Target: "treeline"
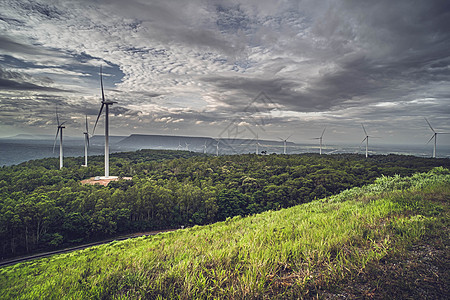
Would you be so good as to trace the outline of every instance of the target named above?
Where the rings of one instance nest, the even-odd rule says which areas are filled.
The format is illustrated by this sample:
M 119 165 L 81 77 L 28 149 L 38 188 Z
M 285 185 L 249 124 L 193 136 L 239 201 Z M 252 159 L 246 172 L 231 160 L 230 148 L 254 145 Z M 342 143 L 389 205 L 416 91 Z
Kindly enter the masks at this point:
M 0 169 L 0 222 L 1 258 L 98 239 L 123 233 L 211 223 L 237 215 L 247 215 L 269 210 L 277 210 L 331 195 L 352 187 L 367 184 L 382 175 L 409 175 L 416 172 L 425 172 L 437 166 L 450 167 L 450 159 L 428 159 L 409 156 L 374 156 L 367 159 L 362 156 L 350 154 L 321 156 L 315 154 L 258 156 L 253 154 L 215 157 L 184 151 L 166 151 L 142 150 L 137 152 L 112 154 L 110 162 L 111 175 L 132 176 L 133 180 L 112 182 L 106 187 L 80 184 L 80 180 L 103 174 L 103 157 L 92 157 L 87 168 L 81 167 L 82 158 L 65 159 L 65 169 L 57 170 L 57 159 L 42 159 Z

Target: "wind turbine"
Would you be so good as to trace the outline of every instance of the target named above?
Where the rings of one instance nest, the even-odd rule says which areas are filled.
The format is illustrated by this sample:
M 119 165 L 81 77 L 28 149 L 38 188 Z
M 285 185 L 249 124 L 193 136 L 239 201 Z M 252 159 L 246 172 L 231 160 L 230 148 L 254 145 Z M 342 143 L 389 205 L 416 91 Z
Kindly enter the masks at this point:
M 186 151 L 189 151 L 189 147 L 188 149 L 189 145 L 186 141 L 185 143 L 186 149 Z
M 284 150 L 283 154 L 286 154 L 287 150 L 287 141 L 292 135 L 293 134 L 289 135 L 286 139 L 283 139 L 279 137 L 280 140 L 283 141 L 284 146 Z
M 316 138 L 313 139 L 319 139 L 320 143 L 320 155 L 322 155 L 322 142 L 324 133 L 326 129 L 326 127 L 325 127 L 320 137 Z
M 81 166 L 86 167 L 87 167 L 88 156 L 89 138 L 88 123 L 87 116 L 86 114 L 85 125 L 85 132 L 83 132 L 84 136 L 85 146 L 85 164 Z
M 177 148 L 177 151 L 181 150 L 182 148 L 180 141 L 179 144 Z
M 117 102 L 109 100 L 109 101 L 106 100 L 104 94 L 103 84 L 102 77 L 102 68 L 100 65 L 100 76 L 101 84 L 102 100 L 102 104 L 96 121 L 94 126 L 93 133 L 95 132 L 95 129 L 103 109 L 105 106 L 105 178 L 109 178 L 109 106 L 112 105 Z
M 365 137 L 361 143 L 362 144 L 365 140 L 366 142 L 366 158 L 368 158 L 368 149 L 369 137 L 376 138 L 378 137 L 369 136 L 367 133 L 365 128 L 363 124 L 361 124 L 365 134 Z
M 427 145 L 433 138 L 434 140 L 434 145 L 433 154 L 433 158 L 436 158 L 436 153 L 437 139 L 437 135 L 440 134 L 450 134 L 449 132 L 436 132 L 431 125 L 427 119 L 425 117 L 425 119 L 433 133 L 432 137 L 428 140 Z
M 219 156 L 219 146 L 220 140 L 217 140 L 216 149 L 216 156 Z
M 63 129 L 66 127 L 62 125 L 67 122 L 64 122 L 60 123 L 58 113 L 56 108 L 57 127 L 57 130 L 53 148 L 53 154 L 54 152 L 58 135 L 60 136 L 60 169 L 64 168 L 63 167 Z
M 206 143 L 206 139 L 203 146 L 203 154 L 206 154 L 207 147 Z

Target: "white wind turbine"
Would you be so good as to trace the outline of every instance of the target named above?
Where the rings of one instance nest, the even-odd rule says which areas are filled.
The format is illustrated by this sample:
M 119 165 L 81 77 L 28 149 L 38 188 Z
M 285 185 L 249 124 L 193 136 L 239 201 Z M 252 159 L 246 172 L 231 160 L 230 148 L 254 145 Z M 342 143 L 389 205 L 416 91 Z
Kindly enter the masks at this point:
M 86 167 L 87 167 L 88 156 L 89 138 L 88 123 L 87 116 L 86 114 L 85 125 L 85 131 L 83 132 L 84 136 L 85 146 L 85 164 L 81 166 Z
M 365 153 L 367 159 L 368 157 L 368 151 L 369 137 L 376 138 L 378 137 L 369 136 L 367 133 L 365 128 L 363 124 L 361 124 L 365 134 L 365 138 L 362 140 L 361 145 L 365 140 L 366 142 L 366 151 Z
M 314 139 L 318 139 L 320 142 L 320 155 L 322 155 L 322 146 L 323 136 L 326 129 L 326 127 L 325 127 L 320 137 L 316 138 L 312 138 Z
M 216 148 L 216 156 L 219 156 L 219 146 L 220 140 L 215 140 L 217 141 Z
M 181 150 L 182 148 L 180 141 L 179 144 L 177 148 L 177 151 Z
M 437 139 L 437 135 L 440 134 L 450 134 L 449 132 L 436 132 L 431 125 L 427 119 L 425 117 L 425 119 L 433 133 L 432 137 L 428 140 L 427 145 L 433 138 L 434 140 L 434 145 L 433 154 L 433 158 L 436 158 Z
M 94 134 L 96 126 L 101 114 L 104 107 L 105 107 L 105 174 L 104 178 L 110 178 L 109 173 L 109 106 L 112 105 L 118 102 L 112 101 L 108 101 L 105 99 L 103 86 L 102 75 L 102 68 L 100 65 L 100 76 L 101 84 L 102 100 L 102 104 L 96 121 L 94 126 L 93 133 Z
M 63 129 L 66 127 L 62 125 L 67 122 L 64 122 L 60 123 L 58 113 L 56 108 L 57 129 L 56 135 L 53 147 L 53 154 L 54 152 L 58 135 L 60 136 L 60 169 L 64 168 L 63 167 Z
M 289 135 L 286 139 L 283 139 L 279 137 L 279 138 L 282 142 L 283 140 L 284 148 L 283 154 L 287 154 L 287 141 L 292 135 L 293 134 Z
M 186 141 L 185 143 L 185 147 L 186 151 L 189 151 L 189 145 Z

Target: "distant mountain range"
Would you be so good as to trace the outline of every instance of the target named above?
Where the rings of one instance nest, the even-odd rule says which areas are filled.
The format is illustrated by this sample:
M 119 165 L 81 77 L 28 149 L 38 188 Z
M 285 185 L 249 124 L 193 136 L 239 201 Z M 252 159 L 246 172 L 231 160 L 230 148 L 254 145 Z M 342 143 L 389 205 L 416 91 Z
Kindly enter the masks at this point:
M 129 136 L 109 136 L 110 145 L 117 151 L 133 151 L 143 149 L 153 149 L 184 150 L 210 153 L 231 154 L 237 154 L 255 152 L 257 139 L 223 138 L 198 137 L 188 136 L 158 135 L 133 134 Z M 15 136 L 1 139 L 11 141 L 15 140 L 17 141 L 24 140 L 42 143 L 46 141 L 53 141 L 56 137 L 52 135 L 19 134 Z M 259 146 L 259 151 L 274 152 L 281 152 L 284 145 L 283 141 L 263 140 L 258 140 Z M 99 147 L 104 145 L 104 135 L 96 135 L 90 138 L 90 145 Z M 83 138 L 80 134 L 80 137 L 66 136 L 64 138 L 68 146 L 77 144 L 84 145 L 84 143 L 80 143 Z M 294 147 L 298 146 L 297 144 L 287 141 L 287 147 Z
M 4 139 L 12 139 L 31 140 L 37 140 L 35 139 L 43 140 L 54 139 L 55 137 L 55 135 L 41 135 L 23 134 L 18 134 L 18 135 L 7 137 L 1 138 Z
M 149 148 L 152 149 L 164 149 L 185 150 L 201 152 L 205 151 L 209 153 L 215 153 L 218 146 L 220 153 L 246 153 L 254 151 L 256 144 L 256 139 L 219 138 L 201 137 L 181 136 L 153 135 L 133 134 L 117 142 L 117 146 L 122 148 L 143 149 Z M 260 146 L 283 146 L 283 141 L 259 140 Z M 296 145 L 292 142 L 287 142 L 288 146 Z

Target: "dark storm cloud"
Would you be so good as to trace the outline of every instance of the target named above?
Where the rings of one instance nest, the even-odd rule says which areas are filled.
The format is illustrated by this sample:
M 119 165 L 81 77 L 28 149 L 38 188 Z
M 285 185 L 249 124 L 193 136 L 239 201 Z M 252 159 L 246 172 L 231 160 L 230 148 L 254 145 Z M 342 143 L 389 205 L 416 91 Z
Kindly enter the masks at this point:
M 342 126 L 351 126 L 357 120 L 384 126 L 380 120 L 398 119 L 409 122 L 423 114 L 442 121 L 449 110 L 450 78 L 450 2 L 440 0 L 423 0 L 371 1 L 367 0 L 323 1 L 310 0 L 274 2 L 266 0 L 218 1 L 213 0 L 173 1 L 51 1 L 41 0 L 20 2 L 8 0 L 0 8 L 0 29 L 8 34 L 0 35 L 0 51 L 4 65 L 0 75 L 0 88 L 17 94 L 17 100 L 29 92 L 30 109 L 37 109 L 34 105 L 46 101 L 38 96 L 44 92 L 52 96 L 55 87 L 78 92 L 64 93 L 66 105 L 75 113 L 86 111 L 95 116 L 100 104 L 97 69 L 100 64 L 114 66 L 114 76 L 104 76 L 106 97 L 119 102 L 112 107 L 116 125 L 125 128 L 140 128 L 141 124 L 156 129 L 161 124 L 169 124 L 190 133 L 200 123 L 210 131 L 227 120 L 261 114 L 262 103 L 249 113 L 248 104 L 263 91 L 285 116 L 269 120 L 282 131 L 309 118 L 313 122 L 342 122 Z M 60 101 L 55 94 L 48 101 Z M 0 97 L 0 103 L 12 103 L 5 99 Z
M 18 53 L 34 54 L 38 53 L 42 53 L 42 51 L 40 51 L 34 47 L 17 42 L 5 36 L 0 36 L 0 48 L 1 50 L 5 50 L 9 52 Z
M 41 85 L 30 82 L 35 80 L 30 76 L 24 75 L 16 72 L 6 71 L 0 68 L 0 89 L 5 90 L 31 91 L 45 91 L 60 92 L 64 92 L 63 90 L 51 87 Z M 47 84 L 50 80 L 47 78 L 41 78 L 41 81 L 46 81 Z

